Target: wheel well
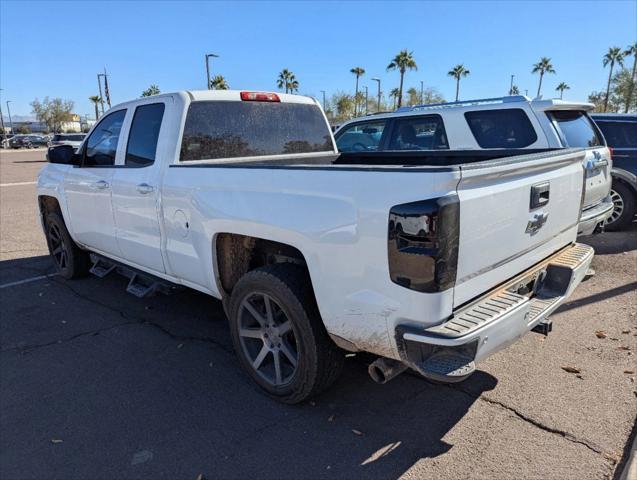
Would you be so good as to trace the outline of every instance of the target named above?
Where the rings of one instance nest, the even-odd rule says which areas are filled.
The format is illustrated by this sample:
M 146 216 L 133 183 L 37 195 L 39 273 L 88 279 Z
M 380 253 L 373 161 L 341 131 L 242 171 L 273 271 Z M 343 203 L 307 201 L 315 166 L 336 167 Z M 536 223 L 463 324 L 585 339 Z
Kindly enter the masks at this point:
M 240 278 L 247 272 L 260 267 L 280 263 L 293 263 L 303 266 L 307 271 L 307 264 L 301 252 L 296 248 L 286 244 L 249 236 L 227 233 L 221 233 L 216 236 L 215 249 L 216 273 L 223 293 L 228 296 Z
M 62 214 L 60 206 L 58 201 L 55 197 L 49 196 L 39 196 L 38 201 L 40 212 L 44 218 L 48 213 L 57 213 Z
M 637 194 L 637 188 L 632 183 L 621 177 L 613 175 L 612 180 L 613 182 L 617 182 L 622 184 L 627 187 L 635 194 Z

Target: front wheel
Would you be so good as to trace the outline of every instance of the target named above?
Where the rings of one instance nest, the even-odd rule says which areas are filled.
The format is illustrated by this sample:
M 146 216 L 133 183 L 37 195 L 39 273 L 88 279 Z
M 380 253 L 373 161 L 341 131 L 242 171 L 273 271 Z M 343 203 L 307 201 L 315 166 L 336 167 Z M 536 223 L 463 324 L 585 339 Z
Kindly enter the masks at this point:
M 610 195 L 613 202 L 613 210 L 610 217 L 605 221 L 605 230 L 612 231 L 616 231 L 628 228 L 631 224 L 636 211 L 636 205 L 635 194 L 633 190 L 625 184 L 618 181 L 614 181 L 612 186 Z
M 235 350 L 243 367 L 251 378 L 268 394 L 286 403 L 298 403 L 324 390 L 338 377 L 343 365 L 344 355 L 328 336 L 317 309 L 307 272 L 301 267 L 291 264 L 277 264 L 250 271 L 241 278 L 234 288 L 229 303 L 230 330 Z
M 85 275 L 89 272 L 90 262 L 89 253 L 79 248 L 72 239 L 61 216 L 57 213 L 49 213 L 45 219 L 45 230 L 47 242 L 50 254 L 59 273 L 63 278 L 70 279 L 80 277 Z

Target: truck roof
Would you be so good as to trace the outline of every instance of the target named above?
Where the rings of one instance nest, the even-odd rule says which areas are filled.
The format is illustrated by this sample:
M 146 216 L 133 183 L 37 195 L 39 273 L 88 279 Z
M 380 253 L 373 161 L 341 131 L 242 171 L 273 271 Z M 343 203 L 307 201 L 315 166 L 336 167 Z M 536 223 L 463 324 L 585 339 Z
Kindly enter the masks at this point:
M 343 123 L 341 127 L 352 122 L 360 121 L 371 117 L 376 118 L 385 118 L 389 117 L 417 115 L 423 112 L 438 112 L 450 109 L 457 110 L 462 110 L 491 109 L 500 105 L 514 106 L 516 104 L 525 103 L 529 103 L 534 110 L 578 110 L 591 111 L 595 108 L 593 104 L 585 102 L 580 102 L 557 99 L 532 99 L 523 95 L 515 95 L 501 97 L 477 99 L 443 103 L 418 105 L 403 107 L 393 112 L 386 112 L 355 118 Z
M 274 94 L 284 103 L 311 104 L 318 105 L 318 102 L 314 98 L 307 96 L 257 90 L 184 90 L 180 91 L 164 93 L 152 96 L 154 98 L 161 98 L 170 97 L 175 95 L 189 98 L 192 101 L 242 101 L 241 96 L 241 92 L 250 92 L 270 94 Z M 142 97 L 118 104 L 113 106 L 110 110 L 127 106 L 138 103 L 139 101 L 146 100 L 151 97 Z

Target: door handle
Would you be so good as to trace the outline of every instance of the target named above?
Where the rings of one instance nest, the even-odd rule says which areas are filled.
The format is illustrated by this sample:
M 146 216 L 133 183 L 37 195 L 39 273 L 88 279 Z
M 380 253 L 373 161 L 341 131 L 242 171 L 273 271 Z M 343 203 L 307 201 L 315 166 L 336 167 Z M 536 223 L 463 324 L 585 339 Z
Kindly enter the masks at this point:
M 154 187 L 145 183 L 142 183 L 137 185 L 137 191 L 142 194 L 148 194 L 154 191 Z
M 92 185 L 98 189 L 106 189 L 109 187 L 109 183 L 104 180 L 101 180 L 96 182 Z

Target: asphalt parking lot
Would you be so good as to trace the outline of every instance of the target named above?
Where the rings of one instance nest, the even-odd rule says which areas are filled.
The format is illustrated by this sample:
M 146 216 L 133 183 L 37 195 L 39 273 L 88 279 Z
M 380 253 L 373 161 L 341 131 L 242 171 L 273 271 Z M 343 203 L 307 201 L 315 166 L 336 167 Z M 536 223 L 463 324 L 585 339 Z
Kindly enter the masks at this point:
M 37 216 L 34 176 L 43 164 L 44 151 L 0 152 L 0 479 L 167 478 L 171 479 L 222 478 L 484 478 L 601 479 L 619 477 L 633 438 L 637 401 L 637 229 L 582 239 L 596 248 L 595 275 L 581 285 L 569 302 L 553 315 L 554 331 L 547 338 L 531 333 L 512 347 L 489 358 L 467 382 L 453 386 L 434 385 L 414 376 L 404 375 L 385 385 L 375 385 L 366 374 L 367 358 L 348 356 L 344 375 L 330 390 L 313 401 L 294 407 L 279 404 L 257 392 L 236 363 L 220 302 L 190 290 L 141 300 L 125 293 L 126 280 L 115 276 L 68 281 L 54 276 Z M 574 367 L 580 373 L 568 373 L 563 367 Z

